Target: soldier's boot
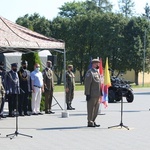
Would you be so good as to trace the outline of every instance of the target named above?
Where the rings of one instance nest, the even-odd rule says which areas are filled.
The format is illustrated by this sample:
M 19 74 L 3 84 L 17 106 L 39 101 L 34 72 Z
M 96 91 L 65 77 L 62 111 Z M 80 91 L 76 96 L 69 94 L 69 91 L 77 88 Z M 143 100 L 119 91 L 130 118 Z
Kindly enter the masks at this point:
M 73 108 L 70 104 L 71 110 L 75 110 L 75 108 Z
M 69 105 L 71 104 L 67 104 L 67 110 L 72 110 L 71 106 Z

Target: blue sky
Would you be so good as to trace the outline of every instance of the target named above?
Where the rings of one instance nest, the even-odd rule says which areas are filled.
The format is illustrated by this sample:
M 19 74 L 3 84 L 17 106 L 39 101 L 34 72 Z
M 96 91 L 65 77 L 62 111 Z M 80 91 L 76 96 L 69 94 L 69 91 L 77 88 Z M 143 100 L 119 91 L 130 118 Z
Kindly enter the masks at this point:
M 56 17 L 59 11 L 59 9 L 58 8 L 62 6 L 65 2 L 73 2 L 74 0 L 5 0 L 1 0 L 0 16 L 4 17 L 5 18 L 14 22 L 15 22 L 18 17 L 21 17 L 25 15 L 26 14 L 31 14 L 35 13 L 35 12 L 40 14 L 40 16 L 43 16 L 48 19 L 51 20 Z M 147 1 L 148 3 L 148 0 L 134 0 L 136 8 L 135 11 L 139 13 L 140 15 L 143 11 L 144 13 L 144 8 Z M 117 11 L 118 8 L 117 3 L 118 0 L 110 0 L 111 3 L 115 5 L 114 10 L 115 11 Z M 76 0 L 74 1 L 85 1 L 83 0 Z M 149 4 L 150 6 L 150 3 Z

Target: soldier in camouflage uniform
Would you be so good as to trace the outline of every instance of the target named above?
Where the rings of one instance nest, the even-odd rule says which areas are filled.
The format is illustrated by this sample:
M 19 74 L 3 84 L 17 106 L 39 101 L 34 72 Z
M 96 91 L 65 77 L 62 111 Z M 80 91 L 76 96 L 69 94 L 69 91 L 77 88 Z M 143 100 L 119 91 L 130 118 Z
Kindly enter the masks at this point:
M 0 62 L 0 73 L 2 85 L 3 87 L 1 88 L 6 89 L 6 78 L 7 74 L 5 73 L 7 73 L 5 69 L 4 68 L 4 63 L 2 62 Z M 2 95 L 1 101 L 2 99 L 0 106 L 0 117 L 2 118 L 6 118 L 6 116 L 4 114 L 4 109 L 5 101 L 6 97 L 4 93 L 5 91 L 5 89 L 3 93 L 1 93 Z
M 88 122 L 88 127 L 98 127 L 101 125 L 97 125 L 95 122 L 95 120 L 98 114 L 99 104 L 100 97 L 102 94 L 100 87 L 100 75 L 97 69 L 99 68 L 99 60 L 97 59 L 93 59 L 92 62 L 92 68 L 87 71 L 85 78 L 85 92 L 87 103 L 87 110 L 88 118 L 87 116 Z
M 2 77 L 0 75 L 0 107 L 2 104 L 5 93 L 5 90 L 2 83 Z M 2 117 L 1 115 L 0 118 Z
M 51 70 L 52 64 L 52 62 L 51 61 L 47 61 L 47 66 L 43 71 L 43 76 L 44 86 L 45 102 L 45 113 L 48 114 L 53 114 L 55 113 L 51 111 L 52 100 L 53 96 L 54 84 L 53 75 L 53 71 Z
M 73 67 L 73 65 L 68 65 L 68 71 L 66 73 L 66 98 L 67 110 L 72 110 L 76 109 L 71 106 L 73 98 L 74 98 L 74 93 L 75 81 L 74 77 L 75 78 L 73 71 L 72 73 Z

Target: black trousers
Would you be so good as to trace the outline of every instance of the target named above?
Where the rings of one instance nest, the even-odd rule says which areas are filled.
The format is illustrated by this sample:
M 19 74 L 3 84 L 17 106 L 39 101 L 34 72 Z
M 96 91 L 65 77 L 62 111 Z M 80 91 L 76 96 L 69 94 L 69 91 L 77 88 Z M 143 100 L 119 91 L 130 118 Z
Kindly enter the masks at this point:
M 29 111 L 29 92 L 26 92 L 19 95 L 18 105 L 18 108 L 19 114 L 22 114 L 23 111 L 25 115 L 26 114 L 27 114 L 28 109 Z
M 17 102 L 16 104 L 17 100 L 17 96 L 19 95 L 15 94 L 9 94 L 8 97 L 8 103 L 9 115 L 12 115 L 13 113 L 16 108 Z

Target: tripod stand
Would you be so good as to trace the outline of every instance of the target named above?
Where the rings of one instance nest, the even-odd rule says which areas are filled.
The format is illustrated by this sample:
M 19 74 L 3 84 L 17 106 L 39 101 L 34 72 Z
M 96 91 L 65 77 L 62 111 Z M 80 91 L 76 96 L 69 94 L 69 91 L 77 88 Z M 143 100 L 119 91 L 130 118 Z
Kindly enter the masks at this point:
M 18 100 L 19 88 L 20 87 L 16 86 L 17 90 L 16 99 L 16 115 L 15 113 L 16 119 L 16 129 L 14 133 L 6 135 L 6 137 L 10 137 L 10 139 L 12 139 L 16 136 L 20 135 L 30 137 L 32 138 L 32 136 L 24 134 L 18 132 L 18 114 L 19 116 L 18 111 Z M 10 77 L 7 73 L 7 75 L 12 82 L 15 83 L 15 82 L 12 77 Z
M 121 88 L 120 87 L 121 99 L 121 121 L 119 125 L 112 126 L 108 127 L 108 129 L 112 128 L 121 127 L 122 128 L 123 127 L 127 129 L 128 130 L 129 130 L 128 126 L 123 125 L 123 100 Z
M 52 105 L 52 107 L 58 104 L 62 111 L 63 109 L 59 103 L 53 95 L 53 97 L 56 103 Z

